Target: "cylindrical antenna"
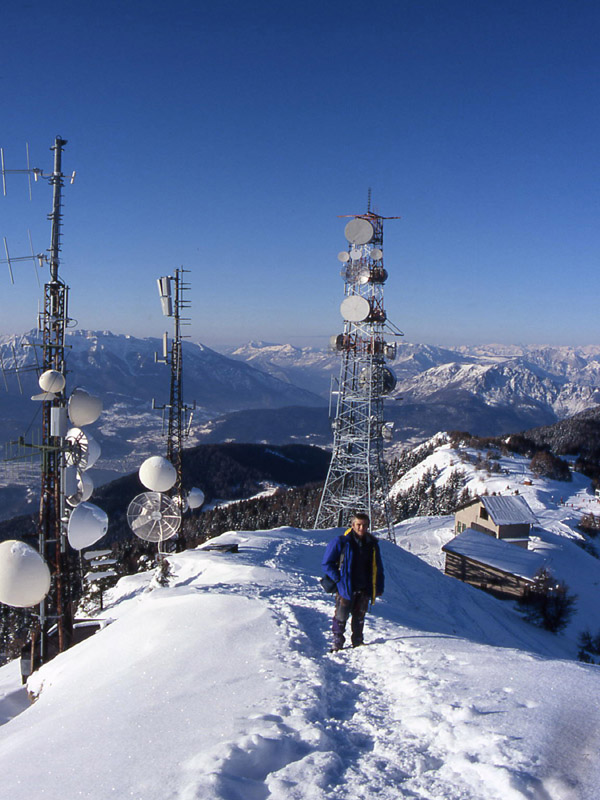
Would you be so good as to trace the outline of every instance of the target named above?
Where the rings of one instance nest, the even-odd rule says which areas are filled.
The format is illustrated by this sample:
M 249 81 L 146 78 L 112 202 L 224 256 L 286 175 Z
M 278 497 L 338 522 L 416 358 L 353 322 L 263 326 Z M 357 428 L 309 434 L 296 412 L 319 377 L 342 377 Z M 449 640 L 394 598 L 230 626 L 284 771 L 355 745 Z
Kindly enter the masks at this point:
M 50 256 L 50 268 L 51 282 L 58 282 L 59 257 L 60 247 L 61 223 L 61 193 L 63 184 L 62 165 L 62 149 L 68 142 L 57 136 L 54 145 L 51 149 L 54 150 L 54 165 L 53 174 L 49 182 L 53 185 L 53 209 L 51 215 L 52 226 Z

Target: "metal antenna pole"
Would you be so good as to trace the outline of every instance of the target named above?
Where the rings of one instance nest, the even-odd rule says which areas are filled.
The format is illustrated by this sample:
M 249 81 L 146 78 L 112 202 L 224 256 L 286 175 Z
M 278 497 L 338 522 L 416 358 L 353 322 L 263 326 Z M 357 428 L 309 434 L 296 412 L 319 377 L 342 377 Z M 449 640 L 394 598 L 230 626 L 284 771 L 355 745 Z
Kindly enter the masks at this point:
M 388 274 L 383 267 L 383 217 L 369 211 L 365 214 L 353 216 L 354 220 L 365 220 L 368 241 L 355 243 L 352 238 L 348 254 L 339 254 L 345 265 L 343 272 L 346 299 L 342 305 L 342 315 L 346 311 L 343 334 L 336 338 L 336 348 L 342 356 L 337 394 L 336 415 L 332 423 L 334 437 L 332 457 L 315 524 L 317 528 L 336 527 L 346 524 L 353 513 L 360 511 L 369 514 L 373 527 L 385 527 L 388 539 L 395 541 L 388 495 L 389 487 L 383 452 L 383 439 L 392 429 L 384 422 L 384 398 L 395 386 L 394 374 L 386 367 L 386 359 L 395 359 L 396 345 L 385 342 L 385 331 L 395 336 L 402 333 L 388 324 L 383 302 L 383 286 Z M 364 313 L 347 312 L 350 307 L 365 309 Z
M 167 459 L 174 465 L 177 475 L 176 482 L 168 494 L 175 499 L 183 515 L 186 508 L 182 477 L 182 463 L 183 443 L 188 434 L 188 412 L 195 408 L 185 405 L 183 401 L 183 364 L 182 345 L 184 337 L 181 331 L 182 325 L 190 324 L 190 317 L 182 317 L 182 310 L 191 308 L 191 302 L 185 298 L 185 292 L 190 289 L 190 284 L 184 281 L 184 274 L 190 272 L 182 267 L 175 270 L 174 275 L 159 279 L 159 289 L 163 303 L 163 312 L 167 316 L 172 316 L 174 321 L 174 331 L 170 349 L 167 344 L 167 334 L 165 334 L 165 346 L 162 361 L 170 365 L 171 370 L 170 381 L 170 398 L 167 406 L 158 406 L 153 403 L 153 408 L 168 409 L 167 440 Z M 182 522 L 176 545 L 178 550 L 185 549 L 185 534 L 184 519 L 182 515 Z
M 50 592 L 40 606 L 40 662 L 43 663 L 54 654 L 49 652 L 49 629 L 55 625 L 57 629 L 57 648 L 60 653 L 69 647 L 72 639 L 73 624 L 70 591 L 70 578 L 66 553 L 66 519 L 65 500 L 61 485 L 64 468 L 63 433 L 56 421 L 60 415 L 56 409 L 65 409 L 66 403 L 63 389 L 55 398 L 43 401 L 42 424 L 42 478 L 38 532 L 40 553 L 48 563 L 53 578 Z M 51 215 L 51 246 L 49 250 L 50 280 L 44 287 L 44 303 L 41 325 L 43 353 L 43 371 L 52 369 L 66 375 L 65 338 L 68 319 L 68 288 L 59 277 L 60 247 L 62 220 L 62 188 L 64 184 L 62 170 L 62 151 L 67 142 L 57 136 L 54 146 L 54 170 L 48 181 L 53 185 L 53 202 Z

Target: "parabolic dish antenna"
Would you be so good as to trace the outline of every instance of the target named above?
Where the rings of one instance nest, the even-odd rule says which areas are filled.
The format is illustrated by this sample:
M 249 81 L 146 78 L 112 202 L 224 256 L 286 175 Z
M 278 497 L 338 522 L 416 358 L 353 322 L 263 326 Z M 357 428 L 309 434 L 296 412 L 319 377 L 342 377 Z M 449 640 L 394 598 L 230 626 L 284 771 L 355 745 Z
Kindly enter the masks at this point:
M 188 492 L 188 503 L 190 508 L 193 509 L 201 507 L 204 502 L 205 498 L 204 492 L 200 488 L 194 487 Z
M 80 550 L 90 546 L 100 540 L 106 532 L 108 527 L 108 518 L 106 513 L 96 505 L 86 502 L 81 502 L 71 513 L 69 520 L 67 536 L 69 542 L 74 549 Z
M 74 426 L 81 427 L 95 422 L 99 417 L 102 412 L 103 405 L 102 401 L 99 397 L 89 394 L 84 388 L 75 388 L 68 401 L 68 411 L 69 417 Z
M 361 218 L 355 218 L 347 223 L 345 227 L 345 238 L 351 243 L 357 245 L 363 245 L 369 243 L 372 239 L 374 235 L 374 229 L 369 221 Z
M 86 433 L 79 428 L 70 428 L 65 438 L 67 447 L 65 455 L 65 460 L 68 466 L 76 466 L 79 470 L 83 471 L 92 467 L 100 456 L 101 452 L 100 446 L 92 436 Z
M 350 258 L 349 254 L 345 251 L 340 251 L 342 252 L 339 252 L 337 257 L 340 262 L 344 263 L 348 262 Z
M 361 259 L 363 257 L 363 253 L 361 249 L 357 249 L 352 249 L 349 255 L 349 257 L 352 261 L 356 261 Z
M 383 258 L 383 253 L 381 249 L 377 248 L 373 248 L 370 254 L 371 258 L 375 261 L 381 260 L 382 256 Z
M 42 373 L 39 378 L 38 381 L 40 388 L 45 392 L 53 392 L 53 393 L 62 391 L 65 385 L 65 379 L 62 373 L 56 370 L 50 369 Z
M 0 602 L 13 607 L 27 608 L 36 605 L 41 602 L 49 591 L 51 579 L 49 568 L 39 553 L 30 546 L 21 541 L 13 540 L 6 540 L 0 544 Z
M 153 456 L 146 459 L 139 468 L 139 477 L 142 484 L 152 492 L 163 492 L 167 491 L 173 487 L 177 479 L 177 473 L 175 467 L 165 458 L 161 456 Z
M 127 519 L 129 526 L 134 534 L 145 541 L 159 542 L 169 539 L 177 533 L 181 523 L 181 513 L 177 505 L 172 498 L 158 492 L 146 492 L 138 495 L 130 502 L 127 511 Z
M 345 321 L 360 322 L 366 320 L 371 311 L 370 303 L 367 299 L 359 295 L 350 295 L 343 300 L 340 307 L 340 312 Z
M 70 506 L 74 507 L 78 506 L 81 502 L 86 501 L 91 497 L 94 487 L 93 481 L 87 472 L 81 472 L 77 471 L 76 480 L 74 490 L 70 495 L 66 497 L 66 501 Z

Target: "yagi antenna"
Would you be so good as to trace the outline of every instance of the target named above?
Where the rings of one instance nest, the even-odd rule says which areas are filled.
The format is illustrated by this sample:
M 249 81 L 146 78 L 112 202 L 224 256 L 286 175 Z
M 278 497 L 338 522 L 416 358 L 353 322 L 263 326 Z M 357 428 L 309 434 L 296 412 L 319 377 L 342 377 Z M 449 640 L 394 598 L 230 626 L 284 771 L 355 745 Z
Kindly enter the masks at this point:
M 41 267 L 46 260 L 47 262 L 47 256 L 44 254 L 36 254 L 34 251 L 31 233 L 28 229 L 28 235 L 31 252 L 32 255 L 16 257 L 11 257 L 9 251 L 6 237 L 3 237 L 4 250 L 6 257 L 5 259 L 0 259 L 0 263 L 7 264 L 10 278 L 11 284 L 15 283 L 12 265 L 17 262 L 28 261 L 33 261 L 38 286 L 40 286 L 39 276 L 35 268 L 36 261 Z

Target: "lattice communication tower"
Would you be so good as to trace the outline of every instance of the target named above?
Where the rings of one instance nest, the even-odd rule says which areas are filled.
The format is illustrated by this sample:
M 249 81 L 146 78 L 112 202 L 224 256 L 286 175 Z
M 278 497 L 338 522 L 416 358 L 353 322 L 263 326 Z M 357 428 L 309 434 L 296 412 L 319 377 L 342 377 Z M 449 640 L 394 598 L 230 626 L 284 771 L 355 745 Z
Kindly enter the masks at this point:
M 391 438 L 393 425 L 384 421 L 384 398 L 395 388 L 396 378 L 386 362 L 395 358 L 397 344 L 387 342 L 386 337 L 403 335 L 387 318 L 384 306 L 384 285 L 388 275 L 383 265 L 383 222 L 385 218 L 370 211 L 364 214 L 353 216 L 344 228 L 349 250 L 338 253 L 338 259 L 342 262 L 345 296 L 340 308 L 344 323 L 343 333 L 332 338 L 332 343 L 342 357 L 338 385 L 332 389 L 332 396 L 337 398 L 335 417 L 332 422 L 334 439 L 332 457 L 315 524 L 316 528 L 337 527 L 348 523 L 353 513 L 360 511 L 369 514 L 373 528 L 386 528 L 388 539 L 395 541 L 388 495 L 389 487 L 383 453 L 384 440 Z
M 42 452 L 41 489 L 38 529 L 39 552 L 48 565 L 52 578 L 50 591 L 40 605 L 36 661 L 43 663 L 57 651 L 61 652 L 69 647 L 73 632 L 72 586 L 73 582 L 67 550 L 67 534 L 68 512 L 63 485 L 65 471 L 66 397 L 64 387 L 32 398 L 42 401 L 42 443 L 34 447 Z M 11 170 L 5 169 L 2 152 L 2 176 L 4 193 L 6 194 L 6 174 L 20 173 L 46 180 L 53 188 L 52 212 L 47 216 L 51 222 L 51 243 L 47 254 L 30 257 L 49 264 L 50 280 L 44 286 L 43 308 L 38 321 L 41 337 L 42 359 L 41 372 L 54 370 L 64 377 L 66 373 L 65 352 L 65 336 L 69 321 L 68 312 L 69 288 L 59 276 L 62 224 L 62 192 L 65 177 L 62 171 L 62 155 L 66 140 L 56 136 L 53 147 L 54 161 L 52 174 L 45 174 L 39 169 Z M 29 260 L 29 256 L 21 258 L 10 258 L 5 240 L 5 247 L 11 280 L 12 276 L 11 262 Z M 54 627 L 57 637 L 50 641 L 49 632 Z M 74 181 L 75 173 L 69 178 Z
M 191 307 L 191 302 L 185 297 L 190 288 L 190 284 L 184 280 L 184 275 L 190 272 L 182 267 L 174 270 L 174 275 L 161 277 L 157 280 L 163 315 L 173 318 L 174 326 L 173 337 L 169 346 L 168 332 L 163 335 L 163 357 L 156 360 L 171 366 L 169 404 L 157 406 L 153 400 L 153 407 L 167 412 L 167 458 L 175 468 L 177 475 L 176 482 L 168 494 L 174 499 L 182 514 L 187 509 L 187 501 L 183 491 L 182 476 L 182 462 L 183 444 L 189 433 L 194 406 L 188 406 L 183 401 L 183 358 L 182 347 L 184 336 L 181 331 L 182 327 L 190 324 L 190 318 L 182 316 L 182 312 Z M 182 550 L 185 546 L 185 532 L 183 518 L 176 543 L 177 550 Z

